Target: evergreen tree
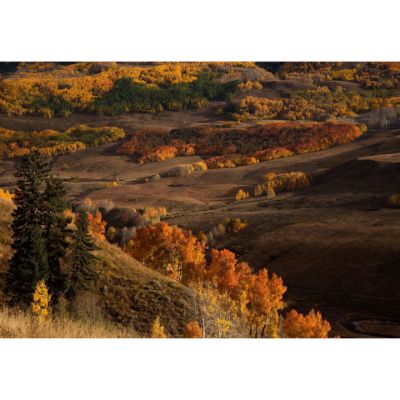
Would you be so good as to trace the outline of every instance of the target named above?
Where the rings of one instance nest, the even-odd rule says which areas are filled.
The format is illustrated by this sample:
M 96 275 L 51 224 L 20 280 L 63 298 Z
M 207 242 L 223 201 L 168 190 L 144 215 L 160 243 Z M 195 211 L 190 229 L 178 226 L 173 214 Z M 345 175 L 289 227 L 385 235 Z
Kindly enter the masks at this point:
M 71 247 L 71 258 L 70 262 L 72 271 L 71 274 L 71 280 L 68 295 L 68 299 L 73 299 L 79 291 L 84 291 L 88 290 L 92 287 L 96 274 L 94 268 L 94 264 L 97 258 L 92 253 L 92 251 L 97 249 L 97 247 L 93 241 L 88 231 L 88 216 L 86 212 L 81 212 L 77 215 L 76 222 L 76 231 L 73 232 Z
M 71 219 L 64 216 L 64 212 L 67 208 L 67 203 L 65 199 L 66 192 L 61 179 L 51 176 L 46 182 L 46 188 L 43 195 L 45 212 L 44 217 L 44 236 L 47 254 L 49 270 L 47 285 L 51 294 L 53 303 L 57 301 L 58 297 L 64 294 L 67 287 L 67 275 L 62 269 L 62 261 L 65 257 L 68 244 L 67 237 L 70 231 L 67 227 Z
M 7 291 L 12 304 L 18 304 L 29 306 L 38 281 L 47 277 L 48 267 L 46 251 L 42 225 L 43 217 L 43 196 L 41 190 L 42 185 L 48 174 L 48 166 L 40 160 L 37 155 L 30 155 L 21 159 L 15 175 L 17 179 L 17 187 L 14 200 L 16 207 L 13 213 L 13 221 L 12 225 L 13 239 L 12 247 L 14 251 L 7 274 Z

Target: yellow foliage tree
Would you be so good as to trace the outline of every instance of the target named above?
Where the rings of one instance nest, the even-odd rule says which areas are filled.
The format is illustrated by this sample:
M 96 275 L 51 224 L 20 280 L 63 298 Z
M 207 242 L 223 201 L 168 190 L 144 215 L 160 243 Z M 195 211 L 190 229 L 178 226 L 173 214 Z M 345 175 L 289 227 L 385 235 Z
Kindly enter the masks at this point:
M 0 188 L 0 200 L 3 200 L 11 202 L 13 201 L 14 195 L 7 191 L 7 190 Z
M 31 308 L 32 312 L 39 320 L 41 322 L 45 321 L 48 316 L 49 312 L 49 308 L 50 296 L 48 292 L 47 286 L 43 280 L 42 280 L 37 283 L 35 291 L 33 295 L 33 300 L 31 304 Z
M 152 326 L 151 327 L 151 338 L 168 338 L 167 334 L 165 333 L 165 329 L 163 325 L 161 323 L 159 316 L 157 316 L 157 317 L 153 322 Z
M 195 289 L 198 303 L 196 305 L 196 309 L 198 305 L 199 316 L 203 337 L 220 337 L 218 338 L 228 337 L 233 326 L 240 324 L 238 305 L 229 295 L 226 291 L 220 292 L 215 288 L 198 285 L 192 286 Z

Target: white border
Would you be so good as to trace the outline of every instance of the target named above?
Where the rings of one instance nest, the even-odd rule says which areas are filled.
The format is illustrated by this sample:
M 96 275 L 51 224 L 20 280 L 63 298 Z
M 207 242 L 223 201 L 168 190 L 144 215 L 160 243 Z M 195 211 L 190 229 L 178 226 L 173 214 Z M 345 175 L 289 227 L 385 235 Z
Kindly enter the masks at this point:
M 266 340 L 156 340 L 121 340 L 0 340 L 1 363 L 0 368 L 2 397 L 8 400 L 19 399 L 56 399 L 60 400 L 83 399 L 167 399 L 182 400 L 227 399 L 301 399 L 314 400 L 363 399 L 394 399 L 398 397 L 398 362 L 400 355 L 400 340 Z
M 99 0 L 95 1 L 85 0 L 12 0 L 1 3 L 0 61 L 79 61 L 89 60 L 134 61 L 234 61 L 238 60 L 263 61 L 382 61 L 399 61 L 398 1 L 390 0 L 323 0 L 227 1 L 217 0 L 187 1 L 181 0 Z M 368 399 L 392 399 L 399 395 L 398 378 L 399 340 L 369 340 L 210 340 L 206 341 L 196 340 L 0 340 L 0 394 L 5 399 L 157 399 L 305 399 L 309 400 Z
M 0 59 L 4 61 L 181 61 L 228 61 L 246 60 L 253 61 L 394 61 L 399 60 L 398 27 L 399 4 L 397 0 L 282 0 L 185 0 L 130 0 L 56 0 L 14 0 L 1 2 Z

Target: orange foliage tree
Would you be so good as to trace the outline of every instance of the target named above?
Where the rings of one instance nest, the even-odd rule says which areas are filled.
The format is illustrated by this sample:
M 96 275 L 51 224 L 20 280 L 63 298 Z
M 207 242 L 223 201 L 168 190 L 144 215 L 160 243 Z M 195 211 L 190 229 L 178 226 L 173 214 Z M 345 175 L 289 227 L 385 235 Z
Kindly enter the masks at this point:
M 129 242 L 126 248 L 128 253 L 148 267 L 155 269 L 176 280 L 186 283 L 196 280 L 201 280 L 205 263 L 204 244 L 199 241 L 190 231 L 183 230 L 178 227 L 169 225 L 161 221 L 160 223 L 139 228 L 136 232 L 136 237 Z
M 195 291 L 199 324 L 193 321 L 185 327 L 184 333 L 185 337 L 197 337 L 201 334 L 205 337 L 226 337 L 247 326 L 252 337 L 280 337 L 282 330 L 280 313 L 284 306 L 283 296 L 286 291 L 282 278 L 273 273 L 269 274 L 266 269 L 261 269 L 255 274 L 247 263 L 238 261 L 234 253 L 226 249 L 212 249 L 208 267 L 205 261 L 205 242 L 199 240 L 189 231 L 161 222 L 154 225 L 148 225 L 137 229 L 136 237 L 128 242 L 124 250 L 145 265 L 189 286 Z M 283 334 L 288 337 L 319 337 L 330 330 L 329 322 L 322 320 L 321 314 L 312 312 L 305 317 L 292 311 L 284 318 Z
M 327 338 L 331 327 L 328 321 L 323 319 L 322 315 L 318 312 L 312 310 L 305 316 L 293 309 L 289 312 L 288 312 L 283 320 L 282 325 L 283 336 L 290 338 Z
M 96 210 L 95 214 L 89 213 L 88 216 L 89 231 L 90 235 L 101 240 L 105 240 L 105 232 L 106 222 L 102 220 L 102 216 L 101 212 L 97 211 Z
M 236 257 L 234 253 L 226 249 L 221 250 L 211 249 L 211 262 L 209 267 L 207 271 L 208 279 L 212 282 L 214 286 L 221 290 L 226 290 L 230 291 L 234 289 L 238 284 L 239 280 L 239 275 L 236 269 L 237 262 Z
M 283 295 L 286 291 L 286 287 L 283 284 L 283 280 L 275 274 L 269 276 L 267 269 L 262 269 L 256 274 L 252 273 L 250 266 L 246 263 L 237 261 L 235 254 L 226 249 L 222 250 L 217 250 L 213 249 L 211 252 L 211 261 L 204 278 L 213 285 L 212 286 L 222 293 L 228 293 L 231 299 L 235 301 L 237 313 L 247 320 L 250 327 L 250 335 L 258 336 L 260 328 L 260 333 L 261 337 L 267 336 L 278 337 L 278 311 L 283 308 Z

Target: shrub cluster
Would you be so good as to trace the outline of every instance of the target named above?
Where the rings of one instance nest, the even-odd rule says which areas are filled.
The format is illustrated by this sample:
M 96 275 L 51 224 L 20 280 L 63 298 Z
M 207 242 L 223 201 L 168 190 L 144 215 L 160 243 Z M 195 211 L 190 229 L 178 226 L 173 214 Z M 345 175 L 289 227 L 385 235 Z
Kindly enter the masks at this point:
M 378 88 L 391 89 L 400 87 L 400 62 L 372 62 L 354 63 L 345 66 L 340 62 L 302 62 L 300 63 L 284 63 L 280 68 L 279 74 L 282 79 L 308 79 L 317 82 L 331 80 L 358 82 L 365 88 Z
M 244 229 L 249 225 L 244 221 L 239 218 L 226 218 L 220 223 L 212 227 L 207 233 L 201 232 L 197 235 L 198 238 L 201 242 L 206 243 L 213 245 L 215 244 L 217 239 L 223 236 L 228 233 L 237 233 Z
M 201 171 L 205 171 L 209 168 L 208 167 L 207 163 L 203 161 L 199 161 L 191 164 L 185 164 L 179 165 L 167 171 L 163 176 L 168 177 L 180 177 L 189 175 L 194 172 Z
M 364 134 L 364 127 L 345 122 L 334 122 L 330 121 L 321 123 L 313 122 L 273 122 L 261 125 L 239 128 L 193 127 L 174 129 L 170 131 L 152 130 L 139 130 L 127 141 L 120 146 L 117 152 L 124 154 L 134 154 L 140 156 L 140 162 L 170 158 L 180 155 L 204 155 L 225 156 L 210 159 L 206 161 L 208 168 L 230 167 L 253 164 L 257 162 L 309 152 L 322 150 L 336 145 L 349 143 Z
M 260 83 L 261 82 L 248 80 L 249 81 L 241 82 L 237 87 L 243 91 L 249 91 L 254 89 L 259 90 L 261 90 L 263 87 L 264 86 Z
M 382 107 L 400 107 L 400 97 L 392 97 L 385 91 L 364 91 L 356 92 L 346 90 L 339 86 L 332 90 L 327 87 L 321 87 L 310 90 L 299 90 L 292 92 L 288 98 L 268 98 L 248 96 L 241 100 L 238 107 L 226 106 L 226 114 L 231 118 L 237 121 L 256 119 L 310 120 L 322 121 L 338 117 L 354 117 L 358 114 L 374 109 Z
M 115 207 L 114 202 L 107 200 L 99 200 L 94 202 L 89 198 L 87 198 L 73 209 L 76 212 L 86 212 L 89 216 L 89 227 L 92 235 L 104 239 L 104 236 L 112 243 L 123 245 L 136 236 L 136 229 L 144 226 L 157 224 L 168 215 L 166 207 L 145 207 L 141 209 L 119 207 Z
M 221 168 L 233 168 L 241 166 L 247 166 L 256 164 L 260 161 L 256 157 L 252 156 L 243 156 L 237 155 L 235 156 L 220 156 L 212 157 L 206 160 L 206 165 L 207 163 L 208 168 L 212 169 Z
M 269 173 L 265 175 L 265 183 L 258 184 L 254 188 L 254 196 L 261 196 L 265 195 L 269 198 L 275 197 L 275 194 L 280 192 L 293 191 L 304 189 L 310 186 L 310 180 L 304 172 L 298 171 L 296 172 L 283 173 L 279 174 L 273 173 Z
M 32 152 L 36 152 L 44 156 L 50 156 L 70 153 L 90 147 L 117 141 L 125 137 L 125 133 L 123 129 L 115 127 L 91 127 L 83 125 L 72 127 L 63 132 L 52 130 L 35 131 L 31 132 L 23 131 L 16 131 L 3 128 L 0 128 L 0 158 L 11 158 L 24 156 Z

